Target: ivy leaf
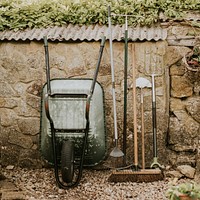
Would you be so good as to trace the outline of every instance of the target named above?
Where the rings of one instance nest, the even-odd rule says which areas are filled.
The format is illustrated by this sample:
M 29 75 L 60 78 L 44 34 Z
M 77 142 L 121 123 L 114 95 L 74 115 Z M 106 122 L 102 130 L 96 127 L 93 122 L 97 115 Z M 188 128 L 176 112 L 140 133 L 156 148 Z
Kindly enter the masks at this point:
M 170 19 L 181 19 L 185 13 L 186 10 L 200 10 L 200 4 L 199 0 L 142 0 L 138 1 L 128 0 L 67 0 L 36 0 L 32 2 L 25 0 L 0 0 L 0 30 L 11 29 L 15 30 L 38 27 L 46 27 L 50 25 L 54 26 L 55 25 L 60 26 L 71 23 L 74 24 L 108 24 L 107 8 L 110 4 L 112 13 L 119 14 L 127 14 L 132 15 L 129 19 L 129 25 L 135 26 L 136 25 L 151 25 L 154 23 L 159 21 L 159 13 L 162 12 Z M 112 22 L 114 25 L 119 24 L 119 25 L 124 24 L 125 18 L 121 15 L 116 17 L 112 17 Z M 197 23 L 196 26 L 200 27 Z

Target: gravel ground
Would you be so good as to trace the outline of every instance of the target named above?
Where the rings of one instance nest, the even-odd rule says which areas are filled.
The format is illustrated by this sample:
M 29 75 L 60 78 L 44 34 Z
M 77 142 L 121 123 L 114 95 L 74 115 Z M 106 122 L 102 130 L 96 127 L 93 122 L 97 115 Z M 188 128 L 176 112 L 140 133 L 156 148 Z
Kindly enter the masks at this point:
M 27 199 L 32 200 L 54 200 L 58 199 L 77 200 L 126 200 L 166 200 L 165 194 L 169 184 L 169 180 L 165 180 L 156 182 L 146 183 L 136 183 L 132 182 L 126 183 L 114 183 L 108 182 L 108 178 L 112 172 L 109 170 L 92 170 L 84 169 L 83 176 L 79 185 L 75 188 L 67 190 L 60 189 L 56 186 L 53 169 L 33 169 L 35 170 L 17 168 L 11 169 L 5 169 L 5 168 L 1 170 L 5 176 L 18 187 L 25 192 Z

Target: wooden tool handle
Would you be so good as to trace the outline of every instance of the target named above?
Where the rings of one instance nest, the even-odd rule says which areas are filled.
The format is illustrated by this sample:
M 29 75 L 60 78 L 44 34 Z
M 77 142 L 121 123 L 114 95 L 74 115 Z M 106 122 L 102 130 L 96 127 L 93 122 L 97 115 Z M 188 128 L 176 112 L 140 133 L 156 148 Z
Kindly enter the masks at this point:
M 144 138 L 145 140 L 144 125 L 144 109 L 143 94 L 143 90 L 141 87 L 141 133 L 142 137 L 141 135 L 142 139 L 142 169 L 145 169 L 145 143 Z
M 136 85 L 135 70 L 136 66 L 135 61 L 135 44 L 132 44 L 132 66 L 133 64 L 132 68 L 133 72 L 132 70 L 133 78 L 133 110 L 134 116 L 133 116 L 134 132 L 134 164 L 136 168 L 138 165 L 138 144 L 137 127 L 137 115 L 136 98 Z

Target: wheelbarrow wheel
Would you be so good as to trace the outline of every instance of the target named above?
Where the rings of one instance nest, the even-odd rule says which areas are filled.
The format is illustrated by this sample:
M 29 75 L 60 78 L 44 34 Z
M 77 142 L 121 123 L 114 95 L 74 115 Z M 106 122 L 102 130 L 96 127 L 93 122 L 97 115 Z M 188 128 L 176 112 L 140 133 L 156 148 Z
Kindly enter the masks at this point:
M 63 141 L 61 155 L 61 173 L 63 181 L 67 183 L 71 183 L 73 179 L 74 173 L 74 143 L 72 141 L 66 140 L 67 141 Z

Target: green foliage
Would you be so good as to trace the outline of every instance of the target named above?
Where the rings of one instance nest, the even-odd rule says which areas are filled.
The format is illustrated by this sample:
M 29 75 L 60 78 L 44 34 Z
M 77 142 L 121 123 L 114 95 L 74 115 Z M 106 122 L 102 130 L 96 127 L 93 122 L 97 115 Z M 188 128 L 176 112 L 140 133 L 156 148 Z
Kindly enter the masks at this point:
M 187 183 L 182 183 L 178 185 L 174 186 L 171 186 L 167 191 L 166 196 L 171 200 L 178 200 L 180 199 L 180 195 L 184 194 L 187 195 L 193 199 L 200 199 L 200 185 L 196 184 L 198 183 L 192 182 L 185 182 Z
M 197 62 L 200 66 L 200 45 L 196 45 L 198 46 L 195 46 L 193 50 L 193 54 L 190 59 L 192 59 L 190 60 Z
M 129 24 L 134 26 L 138 24 L 143 25 L 150 25 L 159 21 L 159 16 L 162 12 L 168 19 L 181 19 L 184 14 L 187 10 L 200 10 L 200 4 L 199 0 L 0 0 L 0 32 L 6 29 L 17 30 L 28 28 L 38 28 L 50 26 L 61 26 L 69 23 L 82 25 L 95 24 L 100 24 L 102 25 L 107 24 L 107 9 L 110 4 L 112 13 L 119 14 L 127 14 L 132 15 L 129 19 Z M 123 16 L 112 16 L 112 24 L 123 24 L 125 20 Z

